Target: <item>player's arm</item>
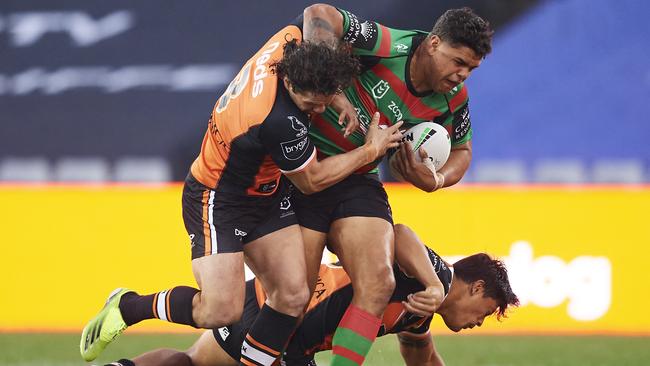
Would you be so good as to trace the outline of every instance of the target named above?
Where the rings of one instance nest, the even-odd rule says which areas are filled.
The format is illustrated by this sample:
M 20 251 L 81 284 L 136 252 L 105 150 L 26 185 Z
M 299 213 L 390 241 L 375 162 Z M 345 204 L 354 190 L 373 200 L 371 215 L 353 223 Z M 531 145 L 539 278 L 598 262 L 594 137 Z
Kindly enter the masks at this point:
M 440 305 L 445 296 L 444 287 L 437 275 L 433 266 L 429 258 L 428 252 L 424 244 L 420 241 L 415 232 L 405 225 L 401 224 L 394 225 L 395 241 L 395 258 L 401 270 L 407 275 L 416 279 L 425 286 L 425 290 L 409 295 L 409 299 L 404 304 L 406 310 L 412 313 L 423 316 L 431 316 Z
M 343 38 L 343 27 L 344 21 L 343 16 L 338 9 L 330 5 L 324 4 L 314 4 L 304 9 L 303 16 L 303 40 L 320 42 L 324 41 L 333 45 Z
M 415 186 L 427 192 L 432 192 L 458 183 L 466 173 L 472 160 L 472 147 L 471 140 L 472 132 L 467 93 L 467 88 L 463 85 L 460 89 L 452 98 L 452 102 L 457 99 L 463 101 L 445 121 L 445 125 L 451 124 L 450 134 L 452 145 L 449 158 L 443 167 L 436 172 L 429 168 L 432 164 L 427 158 L 425 150 L 417 150 L 421 155 L 422 163 L 415 158 L 415 154 L 409 146 L 402 146 L 396 154 L 396 166 L 404 178 Z
M 302 27 L 304 40 L 315 42 L 325 42 L 333 46 L 337 44 L 343 39 L 344 25 L 344 20 L 343 16 L 339 10 L 331 5 L 323 4 L 315 4 L 305 8 L 303 15 L 303 20 Z M 335 96 L 331 106 L 339 115 L 339 125 L 345 124 L 344 137 L 348 136 L 352 133 L 359 127 L 359 123 L 356 111 L 351 103 L 343 93 Z
M 459 182 L 468 170 L 472 159 L 472 147 L 471 140 L 459 145 L 452 147 L 448 160 L 442 168 L 437 172 L 441 175 L 443 182 L 440 188 L 451 186 Z
M 371 122 L 364 145 L 346 153 L 329 157 L 319 161 L 314 157 L 300 169 L 284 173 L 303 194 L 311 194 L 322 190 L 340 181 L 362 167 L 374 161 L 385 154 L 387 149 L 397 147 L 402 136 L 399 130 L 400 123 L 381 130 L 378 125 L 379 113 L 375 113 Z
M 415 334 L 408 332 L 401 332 L 398 334 L 398 338 L 400 345 L 400 352 L 407 366 L 444 366 L 444 362 L 438 353 L 435 347 L 430 333 L 421 334 Z
M 471 140 L 451 148 L 449 157 L 444 166 L 434 173 L 429 166 L 428 156 L 424 150 L 418 150 L 422 161 L 417 160 L 410 144 L 405 142 L 396 153 L 396 165 L 404 179 L 423 191 L 431 192 L 454 185 L 460 181 L 468 169 L 472 158 L 472 153 Z

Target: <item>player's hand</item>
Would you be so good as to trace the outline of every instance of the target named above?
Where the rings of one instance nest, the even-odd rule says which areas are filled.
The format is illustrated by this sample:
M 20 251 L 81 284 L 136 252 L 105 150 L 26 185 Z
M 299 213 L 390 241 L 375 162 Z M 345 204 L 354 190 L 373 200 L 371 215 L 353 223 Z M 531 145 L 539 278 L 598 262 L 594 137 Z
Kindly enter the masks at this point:
M 371 162 L 385 155 L 388 149 L 393 148 L 397 148 L 403 136 L 399 128 L 403 122 L 399 121 L 391 126 L 384 128 L 379 128 L 379 122 L 380 116 L 379 112 L 375 112 L 369 125 L 364 146 L 368 149 L 368 162 Z
M 344 133 L 344 137 L 348 137 L 352 133 L 359 127 L 360 123 L 358 118 L 358 114 L 354 107 L 344 94 L 340 93 L 335 96 L 330 105 L 339 115 L 338 124 L 342 126 L 346 125 L 345 126 Z
M 432 316 L 433 314 L 438 308 L 444 299 L 444 289 L 441 282 L 439 285 L 427 287 L 425 290 L 412 294 L 408 295 L 407 300 L 402 302 L 406 310 L 411 313 L 421 316 L 426 317 Z
M 430 192 L 440 188 L 442 178 L 440 173 L 434 173 L 435 169 L 425 150 L 421 148 L 418 152 L 422 161 L 417 160 L 413 151 L 412 146 L 409 142 L 405 142 L 395 154 L 395 166 L 404 179 L 419 188 L 425 191 Z

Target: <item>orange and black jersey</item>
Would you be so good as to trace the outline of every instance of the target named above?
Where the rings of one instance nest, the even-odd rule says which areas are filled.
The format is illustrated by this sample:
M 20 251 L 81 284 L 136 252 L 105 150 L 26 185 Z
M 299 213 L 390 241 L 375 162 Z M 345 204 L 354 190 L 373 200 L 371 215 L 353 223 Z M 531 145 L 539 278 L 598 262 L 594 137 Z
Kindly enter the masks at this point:
M 216 191 L 252 196 L 264 196 L 273 194 L 278 186 L 281 172 L 293 172 L 302 169 L 311 159 L 315 158 L 315 149 L 308 135 L 309 118 L 295 106 L 282 82 L 269 66 L 282 58 L 284 45 L 292 39 L 302 40 L 302 32 L 297 26 L 290 25 L 278 32 L 250 59 L 246 63 L 215 104 L 202 145 L 200 154 L 191 166 L 191 174 L 202 184 Z
M 322 264 L 319 271 L 319 279 L 302 323 L 296 330 L 286 350 L 283 360 L 287 366 L 301 366 L 308 365 L 314 354 L 319 351 L 331 349 L 331 343 L 333 335 L 340 321 L 351 302 L 353 295 L 352 285 L 348 276 L 341 266 Z M 402 304 L 409 294 L 424 290 L 424 286 L 417 280 L 406 275 L 395 264 L 394 271 L 396 282 L 396 286 L 383 316 L 378 336 L 406 331 L 416 334 L 427 335 L 432 317 L 422 317 L 407 312 Z M 448 293 L 452 279 L 452 271 L 447 267 L 442 259 L 431 249 L 427 248 L 436 273 L 444 286 L 445 296 Z M 266 298 L 260 282 L 255 280 L 255 294 L 257 309 L 261 308 Z M 253 293 L 246 292 L 247 304 L 251 300 Z M 221 345 L 221 339 L 215 334 Z M 242 319 L 243 324 L 247 321 Z

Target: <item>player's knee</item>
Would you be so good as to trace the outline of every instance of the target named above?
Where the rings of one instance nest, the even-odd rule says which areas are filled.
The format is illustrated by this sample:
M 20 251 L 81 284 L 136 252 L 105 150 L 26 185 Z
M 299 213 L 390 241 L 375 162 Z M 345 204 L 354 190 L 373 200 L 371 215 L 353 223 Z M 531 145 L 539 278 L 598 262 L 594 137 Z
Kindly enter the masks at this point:
M 193 315 L 195 322 L 199 328 L 207 328 L 205 329 L 220 327 L 234 323 L 240 320 L 243 312 L 243 303 L 238 303 L 238 301 L 225 301 L 222 299 L 210 299 L 202 298 L 202 300 L 194 310 Z
M 396 243 L 399 239 L 399 238 L 404 236 L 408 234 L 411 230 L 409 227 L 403 224 L 395 224 L 394 227 L 394 231 L 395 239 Z
M 279 289 L 271 294 L 269 296 L 269 303 L 275 310 L 292 316 L 297 316 L 302 313 L 309 300 L 310 296 L 306 283 L 302 286 L 294 286 L 291 288 Z
M 220 310 L 215 309 L 214 311 L 207 311 L 199 316 L 200 322 L 200 325 L 197 321 L 197 326 L 208 329 L 221 327 L 235 323 L 240 320 L 242 315 L 243 309 L 239 308 L 224 306 L 226 307 L 220 307 Z
M 392 267 L 388 266 L 381 266 L 371 278 L 364 279 L 363 283 L 356 287 L 360 289 L 360 295 L 368 302 L 377 305 L 386 305 L 388 302 L 395 288 L 395 280 Z

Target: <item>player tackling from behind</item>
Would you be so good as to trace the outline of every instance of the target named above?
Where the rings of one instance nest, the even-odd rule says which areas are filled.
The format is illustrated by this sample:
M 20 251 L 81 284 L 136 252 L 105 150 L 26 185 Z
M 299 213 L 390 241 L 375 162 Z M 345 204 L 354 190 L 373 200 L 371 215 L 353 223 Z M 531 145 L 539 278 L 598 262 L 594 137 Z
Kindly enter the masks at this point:
M 125 328 L 146 319 L 155 318 L 199 328 L 212 328 L 234 323 L 241 318 L 245 299 L 244 258 L 268 292 L 268 298 L 247 331 L 240 362 L 247 365 L 270 365 L 283 349 L 309 299 L 303 243 L 283 173 L 302 191 L 316 192 L 337 182 L 354 171 L 382 156 L 388 148 L 396 147 L 401 136 L 397 127 L 380 130 L 376 115 L 363 145 L 345 154 L 319 161 L 309 135 L 309 114 L 323 112 L 335 95 L 348 85 L 359 70 L 358 62 L 345 47 L 331 48 L 319 43 L 303 42 L 301 30 L 293 24 L 276 33 L 243 67 L 214 106 L 199 155 L 192 165 L 183 190 L 183 220 L 191 241 L 192 269 L 199 288 L 180 286 L 145 296 L 123 288 L 111 295 L 104 308 L 83 330 L 80 346 L 82 357 L 91 361 Z
M 487 316 L 494 314 L 499 318 L 504 315 L 510 305 L 517 306 L 518 300 L 510 286 L 506 269 L 502 263 L 482 253 L 463 258 L 450 267 L 432 250 L 423 245 L 412 230 L 403 225 L 395 225 L 397 263 L 395 267 L 396 287 L 391 295 L 389 304 L 382 317 L 377 336 L 397 333 L 400 346 L 400 351 L 407 366 L 443 366 L 444 362 L 434 346 L 429 328 L 433 315 L 425 310 L 431 300 L 421 283 L 408 275 L 398 265 L 402 259 L 417 256 L 425 260 L 442 284 L 445 298 L 435 312 L 442 318 L 448 328 L 455 332 L 481 325 Z M 283 366 L 314 366 L 314 353 L 332 348 L 332 336 L 353 296 L 349 278 L 340 266 L 320 265 L 319 281 L 304 319 L 292 338 L 283 357 Z M 247 285 L 245 313 L 241 321 L 231 325 L 205 332 L 188 351 L 183 352 L 167 349 L 156 350 L 130 360 L 123 359 L 109 365 L 126 366 L 236 366 L 240 348 L 247 330 L 262 305 L 266 295 L 258 280 L 250 280 Z

